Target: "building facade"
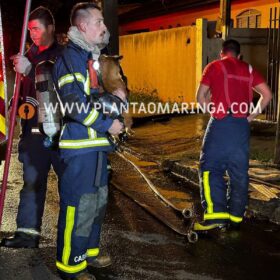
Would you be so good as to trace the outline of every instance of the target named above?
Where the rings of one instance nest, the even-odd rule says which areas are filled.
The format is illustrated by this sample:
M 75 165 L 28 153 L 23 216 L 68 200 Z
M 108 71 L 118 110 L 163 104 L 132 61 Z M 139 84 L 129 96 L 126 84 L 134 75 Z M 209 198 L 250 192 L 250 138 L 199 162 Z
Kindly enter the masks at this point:
M 217 21 L 220 14 L 220 5 L 219 1 L 212 1 L 213 3 L 207 4 L 205 0 L 206 4 L 199 7 L 187 9 L 170 13 L 167 11 L 164 15 L 149 17 L 145 16 L 143 11 L 143 19 L 133 20 L 135 12 L 133 10 L 123 16 L 126 20 L 120 19 L 120 35 L 124 35 L 145 32 L 154 31 L 162 29 L 168 29 L 177 27 L 194 25 L 197 18 L 204 18 L 210 21 Z M 280 7 L 279 0 L 233 0 L 231 10 L 231 18 L 233 22 L 233 26 L 236 28 L 265 28 L 269 27 L 270 8 Z

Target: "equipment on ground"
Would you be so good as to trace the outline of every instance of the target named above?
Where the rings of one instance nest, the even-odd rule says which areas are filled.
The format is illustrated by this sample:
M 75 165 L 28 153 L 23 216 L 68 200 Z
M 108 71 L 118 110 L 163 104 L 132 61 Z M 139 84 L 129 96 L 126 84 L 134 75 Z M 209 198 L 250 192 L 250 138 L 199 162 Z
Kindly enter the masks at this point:
M 196 221 L 197 217 L 193 214 L 193 216 L 188 218 L 184 217 L 182 213 L 182 209 L 178 210 L 167 205 L 166 200 L 165 202 L 158 196 L 159 188 L 156 187 L 149 178 L 145 168 L 149 169 L 151 173 L 157 172 L 155 165 L 155 163 L 149 162 L 144 162 L 126 152 L 122 153 L 117 152 L 111 156 L 112 161 L 111 161 L 113 173 L 111 181 L 112 185 L 122 192 L 134 201 L 152 215 L 164 224 L 179 234 L 187 237 L 188 241 L 191 243 L 195 243 L 198 239 L 198 235 L 193 229 L 194 222 Z M 194 205 L 194 201 L 189 201 L 186 209 L 191 209 L 189 213 L 194 213 L 193 209 Z M 159 178 L 159 172 L 155 177 Z M 126 182 L 134 182 L 129 184 Z

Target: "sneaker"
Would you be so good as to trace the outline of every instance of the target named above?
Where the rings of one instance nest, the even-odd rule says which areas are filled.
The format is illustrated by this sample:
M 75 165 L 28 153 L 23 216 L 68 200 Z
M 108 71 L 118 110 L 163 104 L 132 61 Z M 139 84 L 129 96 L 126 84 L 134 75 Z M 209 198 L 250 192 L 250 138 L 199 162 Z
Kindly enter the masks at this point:
M 92 260 L 88 261 L 88 266 L 90 266 L 94 268 L 102 268 L 110 266 L 112 263 L 110 256 L 106 256 L 107 255 L 103 256 L 99 256 Z
M 38 248 L 39 246 L 39 235 L 28 234 L 23 232 L 16 232 L 14 236 L 12 237 L 7 238 L 3 238 L 0 244 L 1 247 L 16 248 Z
M 88 273 L 89 272 L 83 272 L 77 275 L 73 278 L 64 276 L 61 276 L 61 279 L 66 280 L 96 280 L 96 279 L 93 275 Z
M 194 223 L 194 231 L 207 231 L 215 229 L 217 229 L 221 230 L 225 228 L 226 226 L 226 224 L 220 223 L 210 223 L 207 221 L 201 221 L 203 222 L 198 222 Z

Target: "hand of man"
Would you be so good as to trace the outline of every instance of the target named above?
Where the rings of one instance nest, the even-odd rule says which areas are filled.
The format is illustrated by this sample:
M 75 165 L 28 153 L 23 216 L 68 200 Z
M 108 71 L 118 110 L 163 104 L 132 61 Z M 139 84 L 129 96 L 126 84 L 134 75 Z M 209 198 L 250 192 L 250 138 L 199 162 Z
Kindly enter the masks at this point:
M 123 128 L 123 124 L 118 120 L 114 120 L 111 126 L 108 131 L 109 133 L 113 135 L 117 135 L 121 133 Z
M 254 115 L 249 115 L 247 118 L 248 122 L 251 123 L 251 122 L 254 118 Z
M 126 94 L 124 90 L 120 88 L 118 89 L 116 89 L 116 90 L 112 92 L 112 94 L 119 97 L 122 101 L 126 101 Z
M 12 56 L 10 59 L 14 60 L 13 61 L 15 71 L 21 74 L 28 75 L 32 68 L 32 64 L 31 63 L 26 57 L 19 54 Z

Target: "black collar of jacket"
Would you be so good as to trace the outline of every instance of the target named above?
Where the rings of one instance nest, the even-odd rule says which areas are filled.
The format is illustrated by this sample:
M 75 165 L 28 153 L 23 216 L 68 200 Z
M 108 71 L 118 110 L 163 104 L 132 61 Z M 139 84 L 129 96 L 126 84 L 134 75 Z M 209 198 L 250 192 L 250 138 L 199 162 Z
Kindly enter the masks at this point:
M 38 52 L 38 46 L 37 46 L 33 43 L 29 49 L 27 50 L 26 54 L 28 58 L 31 58 L 35 56 L 39 56 L 49 52 L 51 52 L 59 48 L 63 48 L 62 44 L 61 46 L 57 41 L 54 41 L 52 45 L 50 47 L 39 53 Z

